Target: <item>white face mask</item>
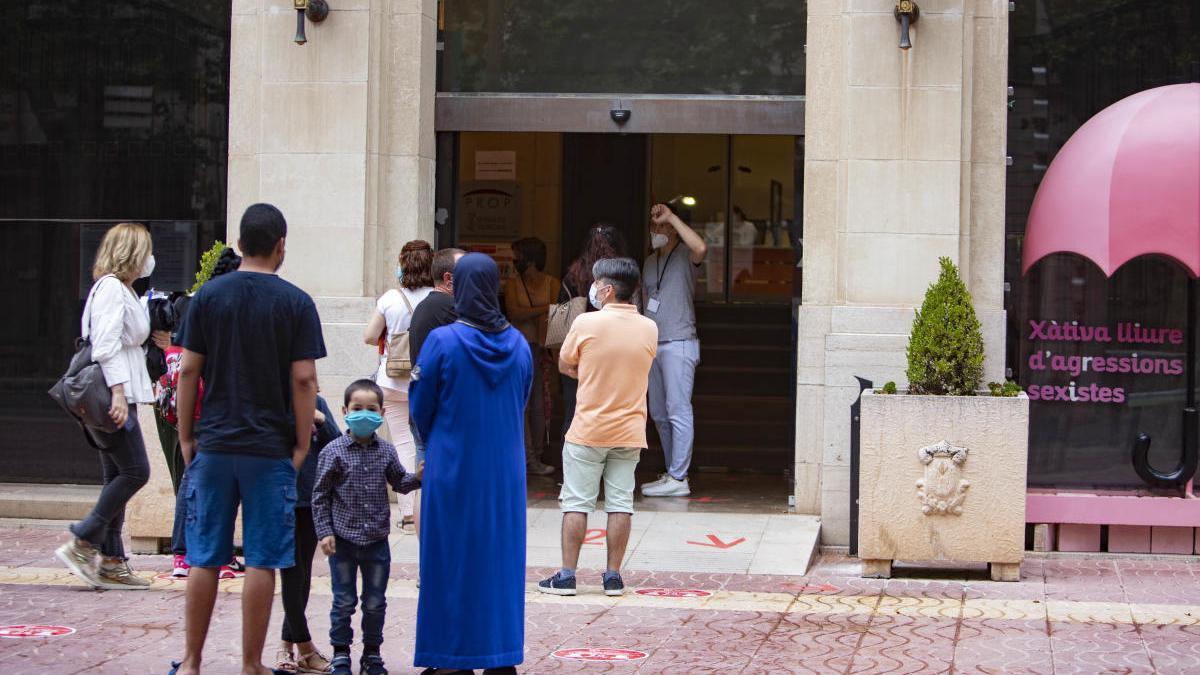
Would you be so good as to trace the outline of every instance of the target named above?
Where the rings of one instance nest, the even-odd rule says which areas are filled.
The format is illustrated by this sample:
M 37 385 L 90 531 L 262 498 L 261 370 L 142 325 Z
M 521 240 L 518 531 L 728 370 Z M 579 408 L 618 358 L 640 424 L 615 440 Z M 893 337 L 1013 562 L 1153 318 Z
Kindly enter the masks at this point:
M 395 273 L 397 280 L 402 280 L 403 276 L 403 267 L 398 263 L 395 268 Z
M 655 232 L 651 234 L 651 244 L 653 249 L 660 249 L 667 245 L 669 241 L 669 236 Z
M 152 253 L 145 262 L 139 278 L 147 278 L 151 276 L 155 268 L 156 263 L 155 258 Z
M 599 291 L 594 283 L 589 289 L 589 302 L 594 308 L 598 310 L 603 308 L 603 305 L 598 296 Z

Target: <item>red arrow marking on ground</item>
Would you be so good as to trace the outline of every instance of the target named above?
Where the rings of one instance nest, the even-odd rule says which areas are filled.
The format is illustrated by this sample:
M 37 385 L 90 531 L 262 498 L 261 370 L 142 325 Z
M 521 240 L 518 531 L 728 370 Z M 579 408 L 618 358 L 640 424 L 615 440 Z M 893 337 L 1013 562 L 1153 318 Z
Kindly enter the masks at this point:
M 746 538 L 742 537 L 727 543 L 723 541 L 715 535 L 709 534 L 707 537 L 710 543 L 691 541 L 687 542 L 690 544 L 721 549 L 728 549 L 745 542 Z
M 715 498 L 708 496 L 703 496 L 705 497 L 691 498 L 690 497 L 689 501 L 700 503 L 711 503 L 728 502 L 730 499 L 722 498 Z
M 605 529 L 588 529 L 585 534 L 584 544 L 590 544 L 601 545 L 605 542 L 607 533 Z
M 540 499 L 549 497 L 552 493 L 544 492 L 533 492 L 535 493 L 530 493 L 529 497 L 533 499 Z

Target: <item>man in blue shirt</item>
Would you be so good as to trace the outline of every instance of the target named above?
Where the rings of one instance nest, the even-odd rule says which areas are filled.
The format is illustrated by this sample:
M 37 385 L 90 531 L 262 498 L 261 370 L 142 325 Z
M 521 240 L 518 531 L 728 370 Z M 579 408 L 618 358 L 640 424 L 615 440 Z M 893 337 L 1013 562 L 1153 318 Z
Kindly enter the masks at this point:
M 191 570 L 187 589 L 185 658 L 173 672 L 189 675 L 200 673 L 202 652 L 216 598 L 218 569 L 231 559 L 235 518 L 241 503 L 246 574 L 243 595 L 242 675 L 267 675 L 272 671 L 262 665 L 262 652 L 274 594 L 275 570 L 294 565 L 294 511 L 297 499 L 296 475 L 308 452 L 317 392 L 315 360 L 326 356 L 319 318 L 312 297 L 275 275 L 285 256 L 286 222 L 278 209 L 268 204 L 251 205 L 241 219 L 238 246 L 244 256 L 239 270 L 208 281 L 192 300 L 179 339 L 184 349 L 177 395 L 180 446 L 188 471 L 186 539 Z M 205 381 L 202 419 L 195 423 L 193 417 L 199 378 Z

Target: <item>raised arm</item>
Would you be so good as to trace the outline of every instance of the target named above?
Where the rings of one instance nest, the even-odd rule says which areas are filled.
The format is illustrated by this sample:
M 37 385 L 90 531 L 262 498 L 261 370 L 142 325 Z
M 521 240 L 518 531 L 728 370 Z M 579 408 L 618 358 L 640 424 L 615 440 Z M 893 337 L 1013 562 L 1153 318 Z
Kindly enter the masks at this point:
M 656 204 L 651 211 L 652 220 L 657 224 L 669 223 L 676 231 L 682 243 L 689 249 L 692 264 L 698 264 L 704 261 L 707 251 L 707 246 L 703 238 L 685 223 L 666 206 L 662 204 Z

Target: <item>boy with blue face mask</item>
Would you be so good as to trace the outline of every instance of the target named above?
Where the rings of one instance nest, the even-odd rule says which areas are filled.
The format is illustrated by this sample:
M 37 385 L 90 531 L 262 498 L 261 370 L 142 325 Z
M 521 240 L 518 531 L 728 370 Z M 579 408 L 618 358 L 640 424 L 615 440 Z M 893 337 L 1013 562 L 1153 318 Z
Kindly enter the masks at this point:
M 350 648 L 353 638 L 351 619 L 357 603 L 356 584 L 358 573 L 362 575 L 362 654 L 359 672 L 369 675 L 387 675 L 380 652 L 386 607 L 385 594 L 391 563 L 388 536 L 391 526 L 387 485 L 403 495 L 418 489 L 423 469 L 411 474 L 401 465 L 394 446 L 376 435 L 375 431 L 382 423 L 383 391 L 372 380 L 362 379 L 351 383 L 345 392 L 343 413 L 348 432 L 328 444 L 321 453 L 312 499 L 313 521 L 322 551 L 329 557 L 333 595 L 331 614 L 330 641 L 334 650 L 333 675 L 352 675 Z

